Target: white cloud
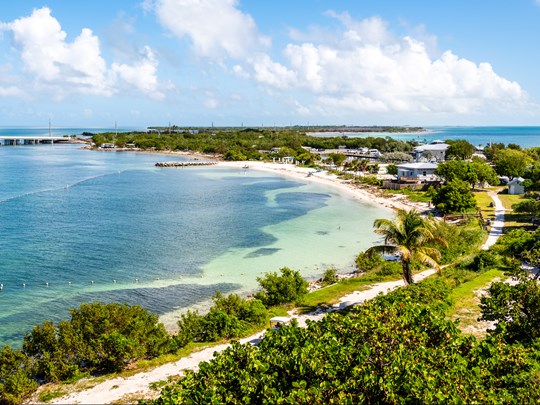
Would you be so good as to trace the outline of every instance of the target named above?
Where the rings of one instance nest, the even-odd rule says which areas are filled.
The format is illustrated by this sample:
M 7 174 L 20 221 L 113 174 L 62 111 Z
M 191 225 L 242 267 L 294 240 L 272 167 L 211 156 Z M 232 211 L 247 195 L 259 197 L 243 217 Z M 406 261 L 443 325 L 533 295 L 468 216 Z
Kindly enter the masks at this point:
M 0 86 L 0 97 L 24 97 L 28 96 L 24 93 L 24 91 L 15 86 Z
M 9 23 L 3 23 L 1 29 L 12 33 L 14 49 L 20 54 L 24 72 L 27 76 L 27 86 L 34 86 L 31 92 L 35 93 L 41 90 L 53 95 L 58 100 L 70 94 L 88 94 L 110 96 L 118 92 L 119 78 L 136 90 L 152 95 L 157 87 L 157 63 L 150 48 L 145 48 L 142 57 L 131 65 L 115 63 L 109 68 L 101 53 L 100 39 L 89 29 L 84 27 L 78 36 L 71 42 L 67 41 L 67 35 L 56 18 L 52 17 L 50 8 L 45 7 L 34 10 L 30 16 L 19 18 Z
M 33 74 L 41 82 L 52 82 L 63 81 L 75 86 L 83 93 L 103 94 L 107 95 L 111 94 L 110 84 L 107 77 L 106 64 L 100 54 L 99 39 L 88 29 L 83 29 L 80 35 L 71 43 L 66 42 L 66 34 L 61 28 L 60 24 L 51 14 L 49 8 L 42 8 L 33 11 L 31 16 L 17 19 L 5 26 L 13 33 L 13 41 L 16 48 L 20 50 L 22 60 L 26 71 Z
M 329 13 L 343 23 L 344 29 L 333 38 L 318 43 L 308 42 L 288 44 L 284 50 L 285 62 L 278 63 L 265 56 L 252 61 L 254 76 L 259 82 L 272 87 L 306 91 L 314 97 L 314 104 L 309 107 L 313 111 L 325 111 L 329 114 L 341 114 L 345 112 L 464 113 L 481 113 L 487 111 L 506 111 L 530 106 L 527 95 L 517 82 L 511 81 L 497 75 L 489 63 L 476 63 L 457 56 L 451 50 L 434 57 L 430 56 L 425 42 L 408 36 L 398 37 L 392 34 L 384 21 L 376 17 L 356 22 L 347 14 Z
M 288 88 L 293 83 L 296 78 L 296 74 L 282 65 L 271 60 L 269 56 L 265 54 L 261 54 L 256 58 L 249 61 L 251 64 L 254 71 L 254 76 L 258 81 L 271 86 L 279 88 Z
M 225 56 L 242 59 L 262 46 L 268 46 L 270 42 L 269 38 L 263 36 L 259 33 L 252 17 L 236 8 L 238 0 L 157 0 L 154 6 L 158 19 L 165 28 L 179 38 L 189 37 L 196 53 L 203 56 L 220 58 Z
M 113 63 L 111 69 L 128 84 L 141 92 L 160 99 L 164 96 L 158 89 L 159 84 L 156 76 L 158 64 L 150 47 L 144 47 L 144 56 L 138 63 L 132 66 L 130 65 Z

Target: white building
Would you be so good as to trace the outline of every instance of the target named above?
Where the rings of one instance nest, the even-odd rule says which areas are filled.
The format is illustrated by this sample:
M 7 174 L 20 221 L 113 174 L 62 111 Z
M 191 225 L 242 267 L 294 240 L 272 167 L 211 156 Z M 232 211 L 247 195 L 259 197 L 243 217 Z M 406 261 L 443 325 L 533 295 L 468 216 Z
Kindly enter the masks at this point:
M 517 177 L 508 182 L 508 194 L 513 195 L 525 194 L 525 188 L 522 184 L 525 179 L 521 178 L 522 177 Z
M 438 161 L 444 161 L 445 157 L 446 151 L 450 145 L 446 144 L 441 140 L 434 140 L 428 144 L 415 147 L 414 150 L 416 160 L 420 159 L 423 155 L 425 151 L 427 155 L 431 155 L 430 159 Z
M 405 164 L 397 165 L 397 174 L 398 180 L 408 180 L 429 181 L 436 180 L 438 177 L 434 173 L 438 166 L 438 163 L 409 163 Z

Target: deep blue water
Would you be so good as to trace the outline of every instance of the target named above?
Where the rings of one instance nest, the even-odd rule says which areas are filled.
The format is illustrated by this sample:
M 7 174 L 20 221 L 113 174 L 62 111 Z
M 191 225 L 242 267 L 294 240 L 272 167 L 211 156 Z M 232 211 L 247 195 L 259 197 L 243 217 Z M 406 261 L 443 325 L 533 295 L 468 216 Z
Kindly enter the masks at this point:
M 285 265 L 300 269 L 306 275 L 317 273 L 328 264 L 343 268 L 352 263 L 355 254 L 376 240 L 371 228 L 372 219 L 390 214 L 376 207 L 364 206 L 333 191 L 261 172 L 209 167 L 178 169 L 157 169 L 154 163 L 161 160 L 182 160 L 178 157 L 120 152 L 81 151 L 79 145 L 0 146 L 0 283 L 4 285 L 0 295 L 0 343 L 19 345 L 23 334 L 46 319 L 57 321 L 68 317 L 68 309 L 88 301 L 113 301 L 140 304 L 160 314 L 207 302 L 217 289 L 224 293 L 248 290 L 256 285 L 256 278 L 264 271 L 275 271 Z

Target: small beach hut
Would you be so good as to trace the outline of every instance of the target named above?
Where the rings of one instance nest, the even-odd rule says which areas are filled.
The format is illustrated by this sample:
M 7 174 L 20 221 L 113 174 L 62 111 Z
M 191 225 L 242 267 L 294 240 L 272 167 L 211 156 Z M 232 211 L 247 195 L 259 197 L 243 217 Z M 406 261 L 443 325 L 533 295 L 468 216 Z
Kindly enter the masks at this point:
M 523 185 L 524 179 L 520 177 L 517 177 L 508 182 L 508 194 L 513 195 L 525 194 L 525 188 Z

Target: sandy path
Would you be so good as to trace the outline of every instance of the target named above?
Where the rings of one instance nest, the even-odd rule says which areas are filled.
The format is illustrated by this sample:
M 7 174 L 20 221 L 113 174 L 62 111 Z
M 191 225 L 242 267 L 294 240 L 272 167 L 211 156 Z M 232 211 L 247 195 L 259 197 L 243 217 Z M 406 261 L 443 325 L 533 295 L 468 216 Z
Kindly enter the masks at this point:
M 154 393 L 149 387 L 149 383 L 165 380 L 170 376 L 182 375 L 182 370 L 197 370 L 199 363 L 203 361 L 209 361 L 214 357 L 214 353 L 224 351 L 230 344 L 223 344 L 199 351 L 177 361 L 160 366 L 150 371 L 142 372 L 126 378 L 117 377 L 98 384 L 92 388 L 65 396 L 54 401 L 53 404 L 106 404 L 133 396 L 142 396 Z M 368 290 L 358 291 L 344 296 L 330 311 L 339 310 L 349 306 L 358 304 L 375 297 L 380 293 L 384 294 L 398 287 L 403 285 L 403 280 L 373 284 Z M 318 321 L 327 313 L 321 310 L 310 314 L 302 315 L 291 314 L 298 322 L 299 326 L 305 327 L 307 320 Z M 241 344 L 251 342 L 255 344 L 264 336 L 264 331 L 240 340 Z M 435 273 L 435 270 L 427 270 L 414 276 L 415 281 L 419 281 Z
M 503 233 L 504 221 L 505 209 L 497 194 L 492 191 L 487 192 L 491 196 L 495 203 L 495 219 L 491 225 L 491 227 L 488 238 L 482 247 L 483 250 L 487 250 L 493 245 L 495 244 L 498 239 Z

